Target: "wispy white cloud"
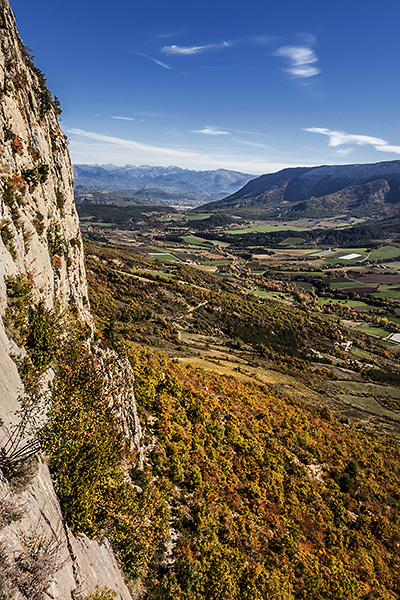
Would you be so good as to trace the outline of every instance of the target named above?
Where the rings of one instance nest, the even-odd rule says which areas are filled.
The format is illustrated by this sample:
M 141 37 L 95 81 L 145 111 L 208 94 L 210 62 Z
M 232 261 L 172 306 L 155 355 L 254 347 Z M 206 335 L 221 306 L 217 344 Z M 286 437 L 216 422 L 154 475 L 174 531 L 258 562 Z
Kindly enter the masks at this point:
M 207 126 L 200 130 L 189 130 L 193 133 L 199 133 L 209 135 L 229 135 L 232 133 L 237 133 L 256 136 L 265 137 L 265 134 L 257 132 L 251 131 L 232 128 L 219 128 L 212 126 Z
M 350 154 L 354 151 L 354 148 L 348 147 L 349 148 L 345 148 L 337 150 L 337 154 L 341 155 L 342 156 L 346 156 Z
M 260 35 L 258 36 L 251 36 L 243 38 L 239 38 L 234 40 L 220 42 L 201 45 L 185 46 L 172 45 L 170 46 L 164 46 L 161 51 L 168 55 L 192 55 L 210 51 L 221 50 L 240 45 L 270 45 L 278 42 L 279 38 L 276 36 Z
M 178 150 L 170 148 L 154 146 L 131 140 L 100 134 L 79 129 L 74 128 L 67 130 L 67 133 L 73 135 L 116 145 L 124 148 L 145 151 L 148 153 L 167 155 L 171 157 L 182 158 L 198 156 L 196 152 L 185 150 Z
M 265 137 L 266 134 L 262 134 L 262 133 L 245 130 L 240 130 L 231 128 L 227 128 L 227 130 L 231 132 L 240 133 L 258 136 Z
M 369 145 L 373 146 L 377 151 L 400 154 L 400 146 L 391 145 L 385 140 L 381 138 L 359 134 L 349 134 L 344 132 L 332 130 L 325 128 L 318 128 L 315 127 L 311 128 L 305 128 L 304 131 L 322 134 L 329 137 L 329 146 L 335 147 L 347 144 L 352 145 L 364 146 Z
M 175 37 L 183 33 L 183 31 L 170 31 L 172 32 L 167 32 L 156 34 L 152 34 L 150 37 L 161 39 L 166 39 L 170 38 Z
M 258 148 L 268 148 L 270 147 L 266 144 L 244 140 L 234 140 L 239 142 L 242 144 L 253 147 Z
M 284 46 L 277 49 L 274 53 L 274 55 L 288 59 L 290 66 L 286 69 L 294 78 L 309 78 L 319 74 L 322 71 L 314 65 L 318 62 L 318 58 L 313 50 L 307 46 Z
M 313 133 L 319 133 L 329 137 L 329 145 L 334 147 L 345 144 L 365 145 L 382 146 L 387 144 L 387 142 L 380 138 L 370 136 L 355 134 L 349 134 L 344 132 L 326 129 L 327 128 L 318 128 L 314 127 L 312 128 L 304 128 L 305 131 Z
M 375 149 L 379 151 L 400 154 L 400 146 L 385 144 L 386 145 L 378 146 Z
M 175 116 L 175 115 L 160 113 L 153 112 L 133 111 L 138 115 L 153 118 L 170 118 Z
M 225 42 L 209 44 L 197 46 L 180 46 L 174 45 L 168 46 L 164 46 L 161 51 L 167 55 L 192 55 L 201 53 L 209 51 L 225 49 L 232 46 L 234 42 L 223 41 Z
M 135 121 L 136 119 L 132 117 L 115 116 L 111 116 L 112 119 L 128 121 Z
M 272 160 L 261 157 L 260 152 L 253 155 L 243 155 L 239 153 L 215 152 L 199 152 L 191 150 L 154 146 L 130 140 L 110 136 L 79 129 L 71 129 L 66 131 L 71 137 L 70 149 L 75 163 L 94 163 L 135 164 L 149 164 L 166 166 L 177 163 L 180 167 L 195 169 L 212 169 L 225 168 L 250 173 L 263 173 L 274 172 L 284 168 L 298 166 L 297 162 Z
M 275 44 L 279 41 L 279 37 L 278 36 L 266 35 L 260 35 L 258 36 L 252 36 L 247 38 L 243 38 L 239 41 L 250 43 L 262 45 L 266 45 Z
M 198 133 L 202 134 L 215 136 L 222 135 L 230 135 L 229 132 L 224 130 L 218 129 L 214 127 L 207 126 L 200 130 L 191 130 L 192 133 Z
M 173 68 L 171 66 L 164 62 L 156 59 L 148 55 L 141 52 L 136 51 L 132 51 L 136 54 L 140 56 L 144 57 L 149 60 L 162 67 L 169 70 L 173 70 Z

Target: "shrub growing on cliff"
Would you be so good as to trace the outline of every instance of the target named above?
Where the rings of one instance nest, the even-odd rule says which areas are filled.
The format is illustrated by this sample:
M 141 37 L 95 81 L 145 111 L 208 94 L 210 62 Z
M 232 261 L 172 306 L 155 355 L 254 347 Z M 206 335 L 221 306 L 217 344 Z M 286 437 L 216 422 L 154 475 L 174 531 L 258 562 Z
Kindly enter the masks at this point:
M 105 587 L 101 588 L 97 587 L 96 588 L 93 593 L 92 593 L 81 598 L 78 600 L 112 600 L 117 597 L 117 593 L 109 588 Z
M 60 323 L 55 311 L 46 308 L 42 302 L 31 307 L 28 312 L 28 322 L 26 336 L 25 346 L 34 366 L 39 372 L 43 372 L 51 363 L 55 357 L 61 332 Z
M 61 501 L 65 517 L 74 531 L 83 531 L 94 537 L 103 537 L 106 533 L 123 565 L 128 577 L 135 578 L 145 573 L 154 554 L 163 542 L 168 513 L 161 494 L 157 489 L 150 487 L 142 492 L 135 489 L 126 481 L 126 467 L 135 459 L 121 430 L 121 423 L 117 407 L 104 386 L 105 375 L 95 359 L 81 341 L 71 337 L 64 345 L 59 357 L 56 375 L 52 390 L 52 403 L 48 415 L 48 420 L 41 433 L 43 448 L 50 456 L 50 467 L 56 479 L 56 489 Z
M 43 535 L 33 534 L 23 539 L 24 550 L 19 554 L 10 555 L 0 545 L 0 600 L 10 600 L 16 597 L 28 600 L 43 600 L 48 597 L 46 591 L 61 564 L 59 556 L 60 543 Z
M 0 222 L 0 234 L 2 241 L 14 260 L 16 259 L 16 253 L 15 246 L 13 241 L 14 237 L 12 232 L 11 225 L 10 221 L 4 221 Z
M 21 274 L 14 277 L 10 277 L 6 280 L 7 290 L 7 306 L 4 319 L 9 335 L 15 340 L 18 345 L 25 347 L 34 369 L 41 373 L 48 367 L 55 358 L 61 333 L 60 317 L 55 310 L 47 309 L 42 301 L 34 305 L 32 294 L 32 282 L 30 278 Z

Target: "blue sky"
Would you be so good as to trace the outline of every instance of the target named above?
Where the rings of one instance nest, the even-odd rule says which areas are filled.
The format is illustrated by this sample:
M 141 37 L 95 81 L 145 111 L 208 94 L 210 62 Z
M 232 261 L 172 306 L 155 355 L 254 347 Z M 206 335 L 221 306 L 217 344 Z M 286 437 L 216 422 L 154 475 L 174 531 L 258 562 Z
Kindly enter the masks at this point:
M 251 173 L 272 172 L 288 166 L 355 163 L 400 159 L 400 79 L 398 75 L 400 50 L 400 3 L 396 0 L 283 0 L 273 2 L 249 0 L 156 1 L 110 0 L 11 0 L 23 41 L 34 50 L 36 63 L 46 74 L 50 89 L 62 100 L 62 127 L 70 139 L 70 149 L 74 163 L 97 163 L 171 165 L 197 169 L 229 168 Z

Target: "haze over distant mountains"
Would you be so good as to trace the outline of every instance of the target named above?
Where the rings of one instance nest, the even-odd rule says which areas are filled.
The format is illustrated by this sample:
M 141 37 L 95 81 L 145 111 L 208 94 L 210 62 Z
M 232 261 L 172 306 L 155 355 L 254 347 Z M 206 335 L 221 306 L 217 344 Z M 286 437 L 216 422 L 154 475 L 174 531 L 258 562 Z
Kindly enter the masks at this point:
M 259 213 L 267 217 L 309 217 L 330 216 L 342 213 L 348 213 L 357 216 L 388 216 L 400 213 L 400 160 L 370 164 L 360 164 L 329 166 L 288 168 L 272 174 L 263 175 L 248 182 L 240 190 L 224 199 L 204 205 L 204 209 L 214 211 L 237 211 Z
M 76 164 L 74 168 L 77 200 L 83 202 L 110 203 L 113 199 L 119 202 L 131 202 L 139 204 L 183 204 L 194 206 L 210 201 L 217 200 L 235 192 L 249 181 L 254 175 L 222 169 L 207 171 L 199 171 L 183 169 L 175 166 L 164 167 L 156 166 L 135 166 L 131 165 L 119 166 L 110 164 L 104 165 Z M 118 194 L 101 194 L 97 192 L 106 190 L 118 192 Z M 124 194 L 128 190 L 130 194 Z

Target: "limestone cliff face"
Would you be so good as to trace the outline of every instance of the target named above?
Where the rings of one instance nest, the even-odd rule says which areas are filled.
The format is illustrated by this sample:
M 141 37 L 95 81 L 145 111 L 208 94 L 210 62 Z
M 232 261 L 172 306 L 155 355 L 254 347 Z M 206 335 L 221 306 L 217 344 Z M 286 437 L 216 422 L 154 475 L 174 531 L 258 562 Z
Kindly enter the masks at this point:
M 42 301 L 50 308 L 56 305 L 60 307 L 74 306 L 81 318 L 90 323 L 91 319 L 87 301 L 87 288 L 78 218 L 73 200 L 73 172 L 66 139 L 58 122 L 59 102 L 50 95 L 43 75 L 34 66 L 27 50 L 21 42 L 8 0 L 0 0 L 0 418 L 4 426 L 0 434 L 0 447 L 4 444 L 15 421 L 23 386 L 13 357 L 21 351 L 8 338 L 1 318 L 6 306 L 6 278 L 20 273 L 28 276 L 32 282 L 35 301 Z M 56 557 L 56 571 L 51 574 L 47 597 L 63 600 L 91 593 L 96 586 L 106 586 L 118 592 L 117 598 L 131 598 L 111 549 L 107 543 L 100 544 L 83 536 L 74 537 L 64 522 L 47 466 L 41 461 L 38 474 L 29 488 L 19 495 L 14 494 L 5 478 L 0 477 L 0 500 L 4 506 L 23 506 L 23 516 L 8 525 L 0 520 L 0 541 L 6 554 L 12 558 L 24 552 L 33 539 L 45 540 Z M 126 433 L 136 444 L 140 433 L 133 395 L 125 392 L 123 412 L 130 414 Z
M 51 305 L 57 300 L 62 306 L 73 300 L 82 311 L 84 298 L 87 294 L 78 219 L 74 205 L 72 167 L 66 140 L 57 119 L 57 102 L 52 99 L 46 87 L 44 78 L 40 71 L 35 72 L 27 51 L 19 38 L 12 12 L 4 0 L 0 16 L 1 48 L 0 53 L 0 140 L 2 147 L 0 158 L 0 173 L 3 196 L 0 208 L 0 222 L 12 238 L 8 245 L 9 253 L 2 246 L 2 263 L 4 270 L 17 269 L 32 275 L 37 295 Z

